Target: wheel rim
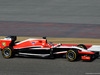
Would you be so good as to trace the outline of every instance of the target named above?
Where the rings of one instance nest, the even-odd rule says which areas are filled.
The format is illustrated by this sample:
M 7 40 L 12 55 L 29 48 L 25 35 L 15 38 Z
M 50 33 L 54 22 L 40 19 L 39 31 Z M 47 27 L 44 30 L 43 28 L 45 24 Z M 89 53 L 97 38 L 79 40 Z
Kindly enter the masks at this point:
M 72 52 L 68 52 L 67 55 L 68 59 L 75 59 L 75 54 Z
M 10 50 L 6 49 L 4 51 L 4 56 L 9 57 L 10 55 Z

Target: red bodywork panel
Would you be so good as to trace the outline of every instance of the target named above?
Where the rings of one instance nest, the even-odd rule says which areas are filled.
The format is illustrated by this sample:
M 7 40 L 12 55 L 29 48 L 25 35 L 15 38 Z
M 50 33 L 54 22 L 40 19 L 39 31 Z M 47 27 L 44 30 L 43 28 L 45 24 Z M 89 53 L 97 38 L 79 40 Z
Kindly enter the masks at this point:
M 90 60 L 92 58 L 88 56 L 81 56 L 81 59 L 86 60 Z
M 47 41 L 43 39 L 38 39 L 40 40 L 31 40 L 25 41 L 21 43 L 16 44 L 13 48 L 15 48 L 13 49 L 19 48 L 32 47 L 39 47 L 40 46 L 42 48 L 46 48 L 44 47 L 49 48 L 51 48 L 51 45 L 47 45 L 49 44 L 45 42 Z
M 82 51 L 78 51 L 78 53 L 85 54 L 96 54 L 93 52 L 88 52 Z
M 34 40 L 29 40 L 21 42 L 20 42 L 14 46 L 12 47 L 15 48 L 22 48 L 34 46 L 41 46 L 43 48 L 51 48 L 51 44 L 50 46 L 47 42 L 46 44 L 46 39 L 36 39 Z M 9 45 L 11 42 L 11 40 L 0 40 L 0 46 L 2 50 L 4 47 L 10 46 Z M 78 46 L 74 44 L 62 44 L 62 46 L 67 46 L 71 47 L 74 46 Z M 91 45 L 84 45 L 88 48 L 87 49 L 93 46 Z M 56 45 L 58 44 L 53 44 Z
M 11 40 L 0 40 L 0 45 L 1 49 L 2 49 L 6 47 L 8 47 L 11 42 Z

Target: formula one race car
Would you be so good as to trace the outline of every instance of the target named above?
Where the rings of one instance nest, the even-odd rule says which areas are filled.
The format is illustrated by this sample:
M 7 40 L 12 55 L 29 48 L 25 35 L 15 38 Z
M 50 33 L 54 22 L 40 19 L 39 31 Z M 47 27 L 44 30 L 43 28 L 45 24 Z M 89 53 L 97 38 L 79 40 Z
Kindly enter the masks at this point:
M 90 60 L 97 56 L 98 55 L 100 55 L 98 54 L 100 53 L 91 51 L 88 49 L 92 49 L 92 51 L 94 47 L 92 48 L 92 45 L 86 45 L 86 46 L 82 44 L 78 45 L 73 45 L 59 44 L 61 43 L 57 44 L 54 44 L 50 42 L 48 44 L 46 37 L 43 37 L 43 39 L 29 39 L 19 42 L 15 42 L 17 38 L 16 36 L 9 36 L 5 38 L 0 40 L 0 45 L 3 57 L 6 58 L 10 58 L 15 56 L 15 54 L 27 55 L 31 55 L 44 57 L 48 57 L 48 56 L 52 58 L 54 58 L 56 54 L 57 55 L 65 55 L 68 60 L 70 61 L 74 61 L 78 59 L 89 60 Z

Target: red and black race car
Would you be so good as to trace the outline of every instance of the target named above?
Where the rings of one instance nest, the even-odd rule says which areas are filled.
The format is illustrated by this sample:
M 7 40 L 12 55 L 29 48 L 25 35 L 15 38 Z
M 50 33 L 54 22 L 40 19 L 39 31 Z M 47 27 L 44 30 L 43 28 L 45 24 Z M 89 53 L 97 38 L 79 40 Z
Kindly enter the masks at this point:
M 39 56 L 44 57 L 48 57 L 48 56 L 52 58 L 54 58 L 55 55 L 65 55 L 68 60 L 70 61 L 74 61 L 80 58 L 81 59 L 86 60 L 90 60 L 96 56 L 96 55 L 100 55 L 99 54 L 98 52 L 94 52 L 90 50 L 88 50 L 92 48 L 92 45 L 86 45 L 86 46 L 81 44 L 79 45 L 74 45 L 60 44 L 61 43 L 57 44 L 54 44 L 50 42 L 48 44 L 46 37 L 43 37 L 43 39 L 28 39 L 23 41 L 17 42 L 15 42 L 17 38 L 16 36 L 9 36 L 5 38 L 0 40 L 0 45 L 3 57 L 6 58 L 10 58 L 15 56 L 15 54 L 28 55 Z

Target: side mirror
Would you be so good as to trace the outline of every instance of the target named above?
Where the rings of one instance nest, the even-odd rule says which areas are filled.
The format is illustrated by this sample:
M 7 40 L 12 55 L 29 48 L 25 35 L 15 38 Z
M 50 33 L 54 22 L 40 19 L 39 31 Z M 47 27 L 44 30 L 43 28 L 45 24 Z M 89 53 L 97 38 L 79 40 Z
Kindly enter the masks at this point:
M 43 37 L 43 39 L 46 39 L 46 37 Z

